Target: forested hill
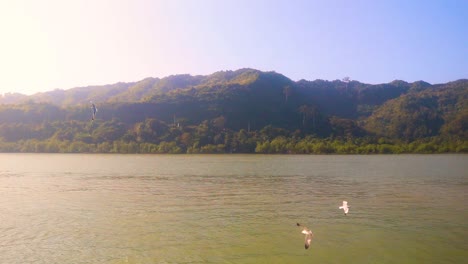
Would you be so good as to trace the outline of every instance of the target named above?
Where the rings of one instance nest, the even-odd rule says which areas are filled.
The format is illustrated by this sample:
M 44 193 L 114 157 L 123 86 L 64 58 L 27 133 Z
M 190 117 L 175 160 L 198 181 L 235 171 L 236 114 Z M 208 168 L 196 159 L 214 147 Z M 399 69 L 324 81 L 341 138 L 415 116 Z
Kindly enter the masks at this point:
M 468 79 L 460 80 L 444 84 L 431 84 L 421 81 L 410 83 L 396 80 L 390 83 L 374 85 L 351 81 L 302 80 L 295 82 L 283 75 L 273 72 L 264 72 L 252 69 L 242 69 L 235 71 L 223 71 L 204 76 L 176 75 L 163 78 L 147 78 L 138 82 L 73 88 L 68 90 L 56 90 L 32 95 L 8 94 L 0 97 L 0 151 L 45 152 L 132 152 L 155 153 L 232 152 L 253 153 L 363 153 L 412 152 L 468 152 Z M 91 100 L 98 108 L 96 120 L 91 121 Z

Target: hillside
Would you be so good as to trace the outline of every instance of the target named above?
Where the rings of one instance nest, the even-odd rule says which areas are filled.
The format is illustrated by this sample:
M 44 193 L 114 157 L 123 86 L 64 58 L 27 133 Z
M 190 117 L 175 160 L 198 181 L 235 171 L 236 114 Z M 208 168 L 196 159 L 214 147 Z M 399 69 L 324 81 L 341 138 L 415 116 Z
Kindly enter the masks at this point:
M 434 136 L 441 134 L 453 134 L 462 136 L 467 139 L 468 125 L 468 105 L 467 80 L 461 80 L 443 85 L 433 86 L 423 90 L 409 93 L 387 102 L 374 112 L 366 121 L 366 129 L 377 134 L 392 138 L 403 138 L 407 140 L 413 140 L 418 138 Z
M 55 144 L 54 150 L 44 149 L 45 152 L 111 152 L 110 146 L 117 144 L 136 144 L 135 152 L 145 152 L 140 149 L 143 144 L 151 144 L 157 147 L 159 152 L 199 152 L 205 147 L 212 148 L 208 152 L 315 153 L 328 150 L 307 149 L 297 150 L 298 141 L 308 139 L 308 145 L 336 141 L 345 142 L 367 146 L 378 143 L 406 144 L 431 141 L 437 145 L 445 144 L 447 151 L 461 151 L 467 147 L 468 113 L 468 80 L 460 80 L 448 83 L 432 85 L 422 81 L 411 83 L 397 80 L 390 83 L 374 85 L 352 81 L 348 82 L 319 80 L 311 81 L 302 80 L 295 82 L 277 72 L 264 72 L 253 69 L 242 69 L 235 71 L 223 71 L 204 76 L 176 75 L 163 78 L 147 78 L 138 82 L 73 88 L 68 90 L 58 90 L 30 95 L 8 94 L 0 98 L 0 151 L 37 151 L 24 146 L 29 144 L 45 146 Z M 262 150 L 262 144 L 283 138 L 287 141 L 281 144 L 296 144 L 288 149 Z M 90 100 L 98 106 L 97 120 L 90 121 Z M 159 151 L 161 144 L 171 144 L 170 151 Z M 84 146 L 82 150 L 73 150 L 72 144 Z M 402 152 L 415 152 L 409 148 Z M 69 151 L 63 151 L 66 145 Z

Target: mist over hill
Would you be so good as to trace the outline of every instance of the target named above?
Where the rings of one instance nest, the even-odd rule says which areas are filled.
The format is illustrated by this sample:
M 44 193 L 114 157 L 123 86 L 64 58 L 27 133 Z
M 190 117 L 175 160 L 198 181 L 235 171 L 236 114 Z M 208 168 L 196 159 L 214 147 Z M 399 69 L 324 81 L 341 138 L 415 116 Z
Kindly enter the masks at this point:
M 265 153 L 386 153 L 381 149 L 372 150 L 369 146 L 394 148 L 388 152 L 467 152 L 468 124 L 468 80 L 464 79 L 442 84 L 431 84 L 421 81 L 410 83 L 398 80 L 389 83 L 373 85 L 354 81 L 301 80 L 296 82 L 281 74 L 250 69 L 241 69 L 234 71 L 221 71 L 206 76 L 176 75 L 161 78 L 147 78 L 137 82 L 72 88 L 67 90 L 57 90 L 30 95 L 8 94 L 0 97 L 0 151 L 29 152 L 83 152 L 206 153 L 220 152 Z M 91 100 L 99 108 L 95 121 L 91 121 Z M 413 142 L 420 142 L 411 148 L 407 147 Z M 346 151 L 345 144 L 352 149 Z

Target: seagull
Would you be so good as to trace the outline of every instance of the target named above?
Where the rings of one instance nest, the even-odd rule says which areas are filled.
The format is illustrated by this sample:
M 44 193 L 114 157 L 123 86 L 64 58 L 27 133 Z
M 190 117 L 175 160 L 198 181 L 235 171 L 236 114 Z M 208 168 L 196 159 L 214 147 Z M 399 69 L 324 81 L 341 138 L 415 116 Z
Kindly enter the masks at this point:
M 312 240 L 313 234 L 311 230 L 306 227 L 301 225 L 302 224 L 297 223 L 297 226 L 302 227 L 303 227 L 303 229 L 301 233 L 305 234 L 305 249 L 308 249 Z
M 349 211 L 349 207 L 350 208 L 347 204 L 347 201 L 343 201 L 343 205 L 339 207 L 339 209 L 343 209 L 344 211 L 344 213 L 346 216 Z

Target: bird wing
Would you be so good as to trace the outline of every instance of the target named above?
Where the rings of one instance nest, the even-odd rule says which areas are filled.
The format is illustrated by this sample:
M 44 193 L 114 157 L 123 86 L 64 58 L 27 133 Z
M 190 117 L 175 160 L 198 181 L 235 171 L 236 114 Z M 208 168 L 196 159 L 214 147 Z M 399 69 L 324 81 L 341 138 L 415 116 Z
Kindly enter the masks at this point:
M 306 235 L 305 238 L 305 249 L 308 249 L 310 246 L 312 239 L 312 234 L 310 233 Z

